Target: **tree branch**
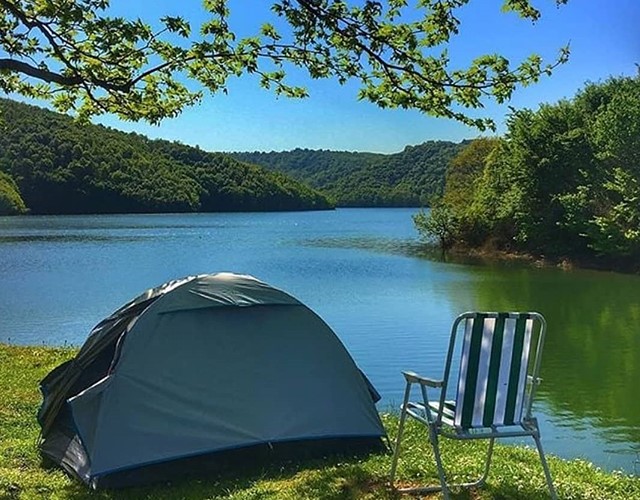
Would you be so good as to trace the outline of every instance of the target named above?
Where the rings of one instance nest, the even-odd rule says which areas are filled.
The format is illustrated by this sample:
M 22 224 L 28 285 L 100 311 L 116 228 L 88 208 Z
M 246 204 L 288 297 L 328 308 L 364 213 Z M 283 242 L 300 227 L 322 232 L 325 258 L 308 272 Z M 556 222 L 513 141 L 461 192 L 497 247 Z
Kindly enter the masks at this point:
M 21 73 L 40 80 L 50 83 L 56 83 L 65 86 L 74 86 L 78 85 L 82 82 L 82 78 L 78 75 L 70 76 L 66 76 L 38 67 L 19 61 L 11 59 L 0 59 L 0 70 L 7 70 Z
M 62 85 L 67 85 L 72 86 L 88 81 L 92 84 L 109 91 L 128 92 L 131 88 L 131 82 L 117 83 L 111 82 L 100 79 L 91 74 L 87 76 L 83 76 L 78 69 L 66 56 L 54 38 L 58 35 L 54 32 L 51 32 L 47 23 L 34 19 L 30 18 L 15 5 L 7 0 L 0 0 L 0 6 L 5 8 L 25 26 L 30 29 L 36 29 L 46 38 L 54 53 L 64 66 L 74 73 L 73 77 L 68 77 L 28 65 L 25 66 L 32 72 L 24 72 L 28 75 L 52 83 L 58 83 Z M 12 61 L 17 64 L 25 64 L 9 59 L 7 61 Z M 40 78 L 41 74 L 42 75 L 53 79 Z M 9 64 L 6 69 L 12 69 Z

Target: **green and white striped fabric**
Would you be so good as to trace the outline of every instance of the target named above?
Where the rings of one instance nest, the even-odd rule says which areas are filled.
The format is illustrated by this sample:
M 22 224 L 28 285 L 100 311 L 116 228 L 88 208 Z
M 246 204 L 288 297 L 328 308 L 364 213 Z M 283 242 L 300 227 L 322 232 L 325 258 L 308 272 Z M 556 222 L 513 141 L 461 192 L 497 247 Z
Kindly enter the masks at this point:
M 525 388 L 534 320 L 527 313 L 500 313 L 491 315 L 481 314 L 466 319 L 455 408 L 454 421 L 455 427 L 466 429 L 519 424 L 522 418 Z

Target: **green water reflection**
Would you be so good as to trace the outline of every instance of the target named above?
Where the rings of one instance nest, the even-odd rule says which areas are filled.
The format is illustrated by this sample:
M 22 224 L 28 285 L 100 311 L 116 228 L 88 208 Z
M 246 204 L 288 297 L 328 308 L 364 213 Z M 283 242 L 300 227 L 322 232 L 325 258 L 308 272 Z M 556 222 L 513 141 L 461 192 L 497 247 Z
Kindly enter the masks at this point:
M 586 422 L 606 430 L 606 441 L 631 442 L 634 451 L 640 451 L 640 277 L 610 273 L 583 271 L 562 271 L 554 269 L 510 268 L 495 265 L 486 267 L 467 267 L 473 278 L 473 285 L 452 291 L 452 301 L 467 304 L 472 303 L 476 309 L 537 310 L 545 316 L 549 324 L 542 364 L 542 375 L 544 382 L 541 386 L 539 396 L 559 418 L 566 417 L 565 426 L 584 426 Z

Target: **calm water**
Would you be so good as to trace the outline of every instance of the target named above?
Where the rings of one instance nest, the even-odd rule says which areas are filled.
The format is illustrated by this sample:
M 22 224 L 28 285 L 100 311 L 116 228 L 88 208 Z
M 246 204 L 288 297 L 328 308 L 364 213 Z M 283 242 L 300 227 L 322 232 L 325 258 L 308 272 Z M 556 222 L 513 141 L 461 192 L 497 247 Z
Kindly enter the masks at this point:
M 135 215 L 0 218 L 0 341 L 21 344 L 81 344 L 93 324 L 145 289 L 173 278 L 200 273 L 227 271 L 251 274 L 293 294 L 320 314 L 334 329 L 383 396 L 382 408 L 397 406 L 404 385 L 399 370 L 410 368 L 435 377 L 440 377 L 451 321 L 461 311 L 477 309 L 511 309 L 538 310 L 546 316 L 549 326 L 542 367 L 543 382 L 535 409 L 541 420 L 543 441 L 548 451 L 567 458 L 583 457 L 605 468 L 640 474 L 640 325 L 640 277 L 606 273 L 527 268 L 514 265 L 475 266 L 437 262 L 415 257 L 415 234 L 409 209 L 346 209 L 330 212 L 247 214 Z

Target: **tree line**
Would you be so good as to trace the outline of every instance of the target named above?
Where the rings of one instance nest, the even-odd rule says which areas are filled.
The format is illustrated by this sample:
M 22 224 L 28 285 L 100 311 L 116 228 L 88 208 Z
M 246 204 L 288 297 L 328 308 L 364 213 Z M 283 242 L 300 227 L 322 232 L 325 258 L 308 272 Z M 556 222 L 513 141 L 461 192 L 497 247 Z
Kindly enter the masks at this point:
M 245 164 L 223 154 L 206 152 L 198 148 L 162 140 L 151 140 L 139 134 L 121 132 L 103 126 L 80 123 L 67 116 L 9 100 L 0 100 L 1 132 L 0 137 L 0 212 L 5 214 L 30 212 L 36 214 L 115 213 L 220 211 L 258 211 L 324 209 L 332 206 L 325 196 L 313 189 L 280 173 L 268 171 L 258 166 Z
M 444 195 L 430 216 L 421 214 L 414 220 L 422 233 L 440 236 L 442 245 L 456 244 L 465 247 L 488 247 L 492 249 L 521 251 L 536 255 L 580 260 L 612 267 L 637 269 L 640 256 L 640 75 L 633 77 L 611 78 L 604 82 L 588 84 L 571 99 L 542 105 L 536 110 L 525 109 L 512 112 L 507 121 L 507 131 L 502 138 L 485 138 L 474 141 L 451 162 L 447 171 Z
M 283 152 L 240 152 L 230 153 L 234 158 L 263 166 L 271 170 L 282 172 L 327 194 L 336 205 L 346 207 L 378 207 L 427 206 L 434 197 L 441 195 L 444 188 L 445 171 L 449 162 L 467 144 L 447 141 L 431 141 L 415 146 L 408 146 L 401 152 L 393 154 L 300 149 Z

